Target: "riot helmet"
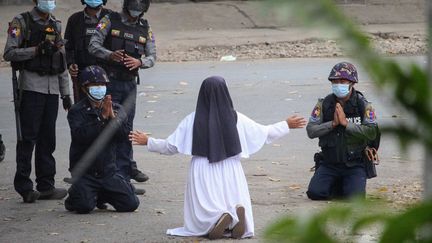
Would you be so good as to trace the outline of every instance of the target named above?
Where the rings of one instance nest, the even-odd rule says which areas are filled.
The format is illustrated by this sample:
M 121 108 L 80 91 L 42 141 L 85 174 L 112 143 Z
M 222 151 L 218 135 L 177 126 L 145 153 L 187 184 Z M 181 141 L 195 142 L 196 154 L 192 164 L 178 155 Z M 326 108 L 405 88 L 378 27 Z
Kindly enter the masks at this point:
M 358 74 L 356 69 L 354 65 L 348 62 L 340 62 L 333 67 L 329 75 L 328 79 L 329 81 L 336 80 L 344 79 L 354 83 L 358 83 Z
M 123 5 L 123 10 L 127 12 L 130 16 L 135 18 L 137 17 L 141 17 L 149 8 L 150 4 L 150 0 L 124 0 Z
M 87 95 L 89 99 L 95 102 L 101 102 L 104 98 L 106 94 L 106 85 L 109 81 L 108 77 L 104 69 L 99 66 L 93 65 L 85 68 L 81 72 L 79 76 L 79 80 L 83 90 Z

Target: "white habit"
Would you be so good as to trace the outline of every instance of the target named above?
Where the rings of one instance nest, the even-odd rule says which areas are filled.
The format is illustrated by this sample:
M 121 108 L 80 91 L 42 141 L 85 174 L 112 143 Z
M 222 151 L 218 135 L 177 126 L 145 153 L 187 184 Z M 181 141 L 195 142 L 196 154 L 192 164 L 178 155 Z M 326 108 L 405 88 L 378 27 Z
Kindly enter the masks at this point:
M 243 169 L 240 162 L 240 158 L 247 158 L 252 154 L 260 150 L 265 143 L 269 143 L 289 133 L 289 127 L 285 121 L 266 126 L 259 124 L 237 111 L 237 128 L 241 145 L 242 152 L 235 156 L 231 157 L 219 162 L 210 163 L 206 157 L 196 156 L 192 157 L 187 183 L 184 201 L 184 226 L 179 228 L 168 229 L 166 234 L 181 236 L 205 236 L 211 230 L 222 214 L 229 213 L 233 219 L 230 229 L 238 222 L 238 218 L 236 214 L 236 205 L 243 205 L 245 209 L 246 223 L 246 228 L 243 238 L 254 236 L 254 224 L 252 212 L 250 196 L 246 179 Z M 161 139 L 149 138 L 148 143 L 148 150 L 152 152 L 158 152 L 162 154 L 171 155 L 177 153 L 181 153 L 187 155 L 191 155 L 192 147 L 193 127 L 195 111 L 183 119 L 174 132 L 166 139 Z

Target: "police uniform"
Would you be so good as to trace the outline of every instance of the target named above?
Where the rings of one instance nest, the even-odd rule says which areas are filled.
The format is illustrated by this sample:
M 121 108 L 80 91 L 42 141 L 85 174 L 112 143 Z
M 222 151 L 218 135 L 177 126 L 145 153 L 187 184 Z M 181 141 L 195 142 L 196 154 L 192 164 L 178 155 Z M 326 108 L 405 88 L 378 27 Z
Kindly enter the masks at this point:
M 79 71 L 83 70 L 86 66 L 95 65 L 97 62 L 95 56 L 91 55 L 88 51 L 88 47 L 92 34 L 95 33 L 96 27 L 100 19 L 112 11 L 108 9 L 103 8 L 94 16 L 88 15 L 85 10 L 77 12 L 70 16 L 67 23 L 65 31 L 65 36 L 66 42 L 65 46 L 66 52 L 67 64 L 68 68 L 71 64 L 77 64 Z M 81 99 L 85 98 L 85 95 L 79 87 L 76 81 L 74 81 L 74 95 L 76 104 Z
M 61 37 L 61 23 L 50 14 L 47 20 L 42 19 L 35 8 L 31 11 L 16 16 L 10 24 L 7 41 L 4 52 L 4 60 L 13 62 L 20 70 L 19 81 L 19 87 L 21 95 L 20 108 L 20 115 L 22 130 L 22 141 L 18 141 L 16 150 L 17 170 L 15 175 L 14 184 L 16 190 L 22 197 L 33 191 L 33 183 L 30 178 L 32 153 L 35 147 L 35 162 L 37 190 L 42 192 L 54 190 L 54 178 L 56 171 L 55 161 L 53 154 L 56 144 L 55 131 L 59 100 L 59 94 L 63 97 L 69 96 L 69 81 L 65 66 L 64 47 L 50 55 L 43 55 L 36 53 L 37 45 L 46 40 L 50 40 L 58 45 L 62 45 L 63 41 Z
M 156 52 L 155 43 L 150 26 L 146 20 L 140 18 L 135 22 L 129 22 L 126 12 L 114 12 L 103 17 L 97 26 L 96 31 L 91 38 L 89 46 L 89 52 L 104 61 L 100 64 L 107 72 L 110 82 L 108 86 L 108 92 L 112 95 L 113 101 L 124 105 L 128 115 L 128 126 L 131 131 L 133 130 L 133 122 L 135 114 L 136 104 L 138 69 L 131 71 L 121 63 L 117 63 L 109 60 L 112 52 L 118 50 L 124 50 L 128 55 L 141 60 L 142 64 L 140 68 L 146 69 L 154 66 L 156 59 Z M 130 172 L 138 167 L 133 159 L 132 143 L 126 138 L 118 147 L 117 162 L 120 171 L 125 178 L 130 178 Z M 128 100 L 127 104 L 124 103 Z
M 320 163 L 311 180 L 308 189 L 307 194 L 310 199 L 317 200 L 324 200 L 331 199 L 335 192 L 344 198 L 356 195 L 365 196 L 366 178 L 364 151 L 369 141 L 374 140 L 378 133 L 375 111 L 371 104 L 365 98 L 361 93 L 352 88 L 350 98 L 343 104 L 343 109 L 348 123 L 346 127 L 339 125 L 333 128 L 332 121 L 333 121 L 337 98 L 334 94 L 330 94 L 323 99 L 320 99 L 313 110 L 306 129 L 310 138 L 319 138 L 319 145 L 322 150 L 322 157 Z
M 122 106 L 113 102 L 113 109 L 115 114 L 115 118 L 109 119 L 104 119 L 101 114 L 102 110 L 91 105 L 89 99 L 87 98 L 73 105 L 69 112 L 67 117 L 70 127 L 72 140 L 69 154 L 72 177 L 77 179 L 69 189 L 69 195 L 65 202 L 66 209 L 70 211 L 75 211 L 79 213 L 87 213 L 93 210 L 98 203 L 110 203 L 117 211 L 124 212 L 130 212 L 135 210 L 139 205 L 139 200 L 135 195 L 133 185 L 117 172 L 116 159 L 116 148 L 118 141 L 128 138 L 129 130 L 127 123 L 127 116 Z M 103 145 L 98 144 L 103 147 L 95 149 L 91 151 L 99 151 L 91 161 L 81 161 L 89 149 L 101 135 L 107 127 L 111 128 L 115 131 L 110 138 L 102 141 Z M 83 168 L 84 164 L 77 164 L 80 162 L 89 164 L 83 175 L 78 173 L 76 167 Z

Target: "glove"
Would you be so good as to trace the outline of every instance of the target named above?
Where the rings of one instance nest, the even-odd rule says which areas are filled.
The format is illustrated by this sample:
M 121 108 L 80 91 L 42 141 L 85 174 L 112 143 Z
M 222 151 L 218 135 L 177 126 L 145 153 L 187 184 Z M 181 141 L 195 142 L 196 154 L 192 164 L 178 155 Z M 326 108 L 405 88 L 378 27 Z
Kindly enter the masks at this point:
M 69 110 L 70 109 L 72 105 L 72 101 L 69 95 L 66 95 L 62 97 L 61 96 L 63 107 L 65 110 Z
M 58 51 L 58 47 L 52 42 L 48 40 L 46 40 L 42 42 L 37 46 L 39 55 L 43 55 L 50 56 L 54 54 L 54 53 Z

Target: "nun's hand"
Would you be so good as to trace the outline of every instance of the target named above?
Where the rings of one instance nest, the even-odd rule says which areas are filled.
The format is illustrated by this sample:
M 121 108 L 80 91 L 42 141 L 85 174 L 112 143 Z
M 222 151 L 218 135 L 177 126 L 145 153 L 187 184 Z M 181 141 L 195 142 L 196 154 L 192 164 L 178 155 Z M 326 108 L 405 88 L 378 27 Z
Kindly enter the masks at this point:
M 297 128 L 304 128 L 307 123 L 306 119 L 297 115 L 293 115 L 289 117 L 288 117 L 286 121 L 290 129 Z
M 132 143 L 134 145 L 147 145 L 148 139 L 148 135 L 145 133 L 138 130 L 134 131 L 131 131 L 129 135 L 129 139 Z

